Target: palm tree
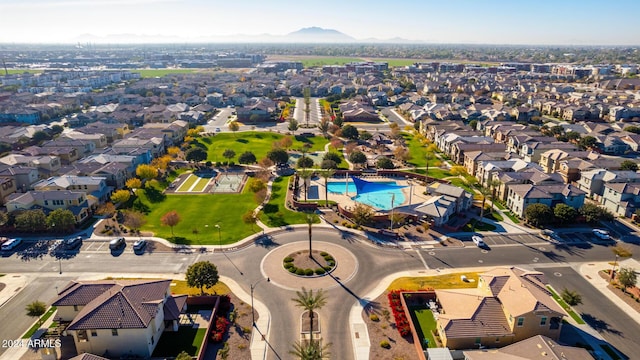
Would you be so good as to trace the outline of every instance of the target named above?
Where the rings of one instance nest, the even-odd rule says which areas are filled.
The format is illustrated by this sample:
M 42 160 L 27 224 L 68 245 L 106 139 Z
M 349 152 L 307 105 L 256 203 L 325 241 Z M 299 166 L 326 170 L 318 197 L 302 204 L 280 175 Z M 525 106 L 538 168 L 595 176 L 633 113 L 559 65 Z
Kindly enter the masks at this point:
M 495 200 L 496 194 L 496 192 L 498 188 L 502 183 L 502 182 L 498 180 L 493 179 L 488 182 L 488 185 L 491 190 L 491 197 L 492 205 L 490 209 L 491 213 L 493 213 L 493 204 Z
M 313 258 L 312 253 L 312 225 L 317 221 L 318 217 L 317 215 L 313 213 L 309 213 L 308 215 L 307 213 L 306 219 L 305 219 L 308 225 L 308 229 L 309 249 L 309 258 Z
M 322 346 L 318 343 L 312 342 L 307 344 L 300 342 L 295 342 L 293 345 L 293 350 L 289 351 L 290 354 L 301 360 L 322 360 L 329 357 L 331 355 L 328 349 L 331 344 L 327 344 Z
M 299 170 L 298 173 L 299 178 L 303 180 L 304 192 L 304 197 L 305 203 L 307 200 L 307 179 L 311 178 L 312 174 L 313 176 L 314 171 L 310 169 L 302 169 L 304 170 Z
M 328 179 L 332 177 L 335 173 L 335 170 L 331 169 L 328 169 L 320 171 L 320 176 L 324 177 L 325 193 L 325 206 L 329 207 L 328 206 L 328 189 L 327 187 L 328 183 Z
M 478 190 L 481 193 L 482 197 L 482 201 L 480 217 L 479 221 L 482 222 L 483 220 L 485 205 L 487 196 L 491 195 L 490 194 L 490 190 L 486 188 L 482 187 Z M 474 231 L 475 229 L 475 222 L 474 224 Z
M 291 298 L 296 304 L 296 306 L 300 307 L 309 312 L 310 326 L 309 330 L 310 340 L 311 344 L 313 344 L 313 327 L 314 311 L 321 308 L 326 305 L 327 299 L 325 294 L 322 289 L 318 289 L 315 295 L 312 289 L 308 291 L 302 286 L 302 291 L 296 291 L 297 298 Z
M 426 150 L 426 161 L 425 182 L 425 186 L 428 186 L 428 178 L 429 162 L 431 158 L 437 150 L 437 146 L 436 145 L 432 143 L 427 146 L 425 152 Z

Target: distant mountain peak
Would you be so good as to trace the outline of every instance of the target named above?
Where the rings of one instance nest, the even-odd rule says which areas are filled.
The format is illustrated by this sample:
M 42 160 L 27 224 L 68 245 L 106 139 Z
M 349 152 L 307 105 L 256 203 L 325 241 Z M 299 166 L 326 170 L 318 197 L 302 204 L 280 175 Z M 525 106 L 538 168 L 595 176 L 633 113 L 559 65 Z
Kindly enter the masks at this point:
M 312 27 L 306 27 L 290 33 L 285 36 L 286 38 L 302 40 L 326 42 L 352 42 L 356 41 L 356 39 L 337 30 L 333 29 L 326 29 L 319 27 L 314 26 Z

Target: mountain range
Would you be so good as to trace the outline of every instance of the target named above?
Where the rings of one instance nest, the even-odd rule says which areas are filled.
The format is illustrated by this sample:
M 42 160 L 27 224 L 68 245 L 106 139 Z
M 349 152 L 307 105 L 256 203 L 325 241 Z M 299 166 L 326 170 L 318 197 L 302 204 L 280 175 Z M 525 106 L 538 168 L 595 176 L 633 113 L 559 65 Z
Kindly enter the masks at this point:
M 99 36 L 91 34 L 84 34 L 70 40 L 74 42 L 89 43 L 183 43 L 187 42 L 196 43 L 296 43 L 419 43 L 419 42 L 400 38 L 382 39 L 373 38 L 361 39 L 357 39 L 353 37 L 334 29 L 326 29 L 318 27 L 307 27 L 284 35 L 262 34 L 257 35 L 239 34 L 223 36 L 202 36 L 191 38 L 187 38 L 175 36 L 151 35 L 129 34 L 112 34 L 105 36 Z

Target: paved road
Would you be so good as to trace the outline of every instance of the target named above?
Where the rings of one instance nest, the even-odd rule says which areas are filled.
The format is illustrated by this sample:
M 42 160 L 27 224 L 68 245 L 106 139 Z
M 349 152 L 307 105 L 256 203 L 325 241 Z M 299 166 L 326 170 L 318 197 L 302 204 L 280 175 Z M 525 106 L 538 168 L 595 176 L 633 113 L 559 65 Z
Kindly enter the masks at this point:
M 235 108 L 220 108 L 218 113 L 204 126 L 205 132 L 216 132 L 216 129 L 219 128 L 220 132 L 229 131 L 226 123 L 228 119 L 232 114 L 235 110 Z
M 316 126 L 320 122 L 321 116 L 320 108 L 318 98 L 310 98 L 309 109 L 309 117 L 308 126 Z M 293 116 L 300 126 L 307 125 L 304 98 L 296 98 L 296 105 Z
M 385 108 L 380 108 L 380 112 L 385 116 L 386 116 L 389 121 L 397 123 L 400 127 L 402 129 L 407 125 L 411 125 L 413 124 L 409 122 L 400 116 L 398 116 L 393 110 L 395 109 L 392 107 L 383 107 Z
M 56 286 L 59 290 L 70 281 L 73 277 L 64 276 L 53 279 L 44 277 L 36 278 L 23 289 L 10 301 L 0 308 L 0 319 L 2 319 L 2 326 L 0 326 L 0 340 L 15 339 L 19 339 L 22 334 L 30 328 L 35 319 L 27 316 L 25 310 L 25 306 L 30 303 L 37 300 L 44 302 L 49 306 L 56 295 Z M 6 351 L 6 348 L 0 346 L 0 356 Z
M 359 269 L 354 277 L 327 290 L 329 301 L 326 307 L 318 311 L 326 340 L 332 343 L 331 352 L 343 359 L 351 359 L 353 355 L 347 319 L 349 310 L 353 304 L 375 287 L 378 281 L 389 274 L 407 270 L 522 264 L 530 268 L 534 266 L 553 266 L 569 262 L 606 261 L 611 259 L 612 253 L 609 246 L 586 243 L 571 246 L 540 243 L 541 239 L 531 235 L 512 236 L 501 240 L 499 236 L 490 236 L 491 244 L 488 250 L 475 247 L 469 242 L 467 247 L 408 250 L 400 250 L 376 247 L 369 242 L 350 236 L 342 236 L 333 230 L 316 228 L 313 233 L 316 239 L 340 244 L 356 255 L 359 262 Z M 268 307 L 272 315 L 270 339 L 274 351 L 270 351 L 270 359 L 287 358 L 291 343 L 299 338 L 301 310 L 295 307 L 291 299 L 296 293 L 262 280 L 261 259 L 270 251 L 279 245 L 306 239 L 306 229 L 282 233 L 275 236 L 271 244 L 250 246 L 235 252 L 224 253 L 172 252 L 155 252 L 135 255 L 129 246 L 121 253 L 110 253 L 104 243 L 85 242 L 80 252 L 59 261 L 50 255 L 46 246 L 39 247 L 43 253 L 41 258 L 34 249 L 22 249 L 19 253 L 0 260 L 0 272 L 43 273 L 64 283 L 69 277 L 88 272 L 98 272 L 106 274 L 131 273 L 169 273 L 182 274 L 191 263 L 202 260 L 210 260 L 217 265 L 220 273 L 233 278 L 250 294 L 250 284 L 256 284 L 254 295 Z M 12 299 L 14 309 L 24 309 L 25 299 Z M 640 247 L 631 244 L 634 254 L 640 254 Z M 41 288 L 35 288 L 34 293 L 46 291 Z M 60 265 L 63 271 L 62 275 L 58 274 Z M 24 254 L 29 254 L 27 262 Z
M 607 298 L 602 296 L 586 279 L 569 267 L 554 267 L 535 269 L 544 273 L 552 286 L 558 291 L 564 288 L 568 288 L 576 291 L 582 295 L 583 304 L 574 307 L 588 324 L 595 329 L 614 347 L 631 359 L 637 358 L 640 353 L 640 345 L 638 341 L 640 334 L 640 325 L 616 306 Z

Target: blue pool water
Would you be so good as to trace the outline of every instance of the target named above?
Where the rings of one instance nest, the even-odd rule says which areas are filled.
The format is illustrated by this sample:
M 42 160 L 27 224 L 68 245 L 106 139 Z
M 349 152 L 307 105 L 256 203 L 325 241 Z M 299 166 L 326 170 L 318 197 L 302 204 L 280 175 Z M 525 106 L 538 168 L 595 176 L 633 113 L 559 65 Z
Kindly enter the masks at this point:
M 345 181 L 340 181 L 336 182 L 330 182 L 327 184 L 327 188 L 330 193 L 345 194 L 345 187 L 347 187 L 350 196 L 353 200 L 373 207 L 379 210 L 392 210 L 392 198 L 394 194 L 393 206 L 397 207 L 405 202 L 405 197 L 401 190 L 402 189 L 392 189 L 367 193 L 356 196 L 356 187 L 353 182 L 349 182 L 347 186 L 345 186 Z M 379 182 L 382 184 L 386 184 L 397 185 L 393 180 L 388 182 Z

